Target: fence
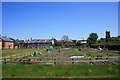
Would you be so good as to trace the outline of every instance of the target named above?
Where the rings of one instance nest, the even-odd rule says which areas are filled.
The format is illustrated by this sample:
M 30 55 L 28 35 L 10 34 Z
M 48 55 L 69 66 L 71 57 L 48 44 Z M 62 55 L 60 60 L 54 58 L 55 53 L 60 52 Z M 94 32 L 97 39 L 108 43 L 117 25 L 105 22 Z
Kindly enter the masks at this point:
M 120 62 L 119 57 L 120 59 L 120 56 L 114 56 L 112 57 L 91 57 L 77 58 L 78 59 L 72 58 L 47 58 L 33 57 L 28 58 L 16 57 L 2 58 L 2 62 L 5 64 L 9 63 L 12 64 L 10 63 L 23 64 L 74 64 L 81 63 L 85 63 L 90 64 L 88 63 L 93 64 L 99 63 L 97 64 L 102 63 L 102 64 L 113 63 L 111 64 L 115 63 L 116 64 Z
M 15 58 L 19 57 L 20 58 L 25 57 L 31 55 L 33 55 L 33 53 L 29 52 L 26 53 L 18 54 L 11 55 L 3 58 L 10 58 L 17 57 Z

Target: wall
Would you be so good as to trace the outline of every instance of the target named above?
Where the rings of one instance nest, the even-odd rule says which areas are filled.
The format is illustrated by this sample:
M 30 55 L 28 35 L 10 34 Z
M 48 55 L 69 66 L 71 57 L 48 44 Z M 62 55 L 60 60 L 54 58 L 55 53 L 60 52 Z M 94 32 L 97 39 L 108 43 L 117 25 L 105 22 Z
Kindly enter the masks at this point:
M 14 44 L 15 43 L 11 42 L 2 41 L 2 45 L 3 49 L 14 49 Z

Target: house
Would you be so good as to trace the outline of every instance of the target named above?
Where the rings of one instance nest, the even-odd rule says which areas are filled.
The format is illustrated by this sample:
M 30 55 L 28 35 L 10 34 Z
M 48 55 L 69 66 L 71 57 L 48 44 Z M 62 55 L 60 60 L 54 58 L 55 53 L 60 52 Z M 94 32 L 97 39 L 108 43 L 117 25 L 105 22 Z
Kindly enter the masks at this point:
M 77 42 L 81 42 L 82 44 L 86 44 L 87 42 L 87 40 L 69 40 L 65 42 L 62 40 L 57 40 L 59 44 L 76 44 Z
M 80 40 L 80 41 L 82 44 L 86 44 L 87 42 L 87 40 Z
M 73 41 L 71 40 L 66 41 L 62 40 L 58 40 L 56 41 L 60 44 L 73 44 Z
M 75 44 L 76 44 L 77 40 L 72 40 L 72 43 Z
M 19 43 L 19 48 L 45 48 L 49 46 L 54 45 L 54 39 L 31 39 L 33 38 L 26 40 L 20 40 Z
M 14 49 L 14 44 L 13 40 L 10 39 L 5 36 L 0 36 L 0 49 Z

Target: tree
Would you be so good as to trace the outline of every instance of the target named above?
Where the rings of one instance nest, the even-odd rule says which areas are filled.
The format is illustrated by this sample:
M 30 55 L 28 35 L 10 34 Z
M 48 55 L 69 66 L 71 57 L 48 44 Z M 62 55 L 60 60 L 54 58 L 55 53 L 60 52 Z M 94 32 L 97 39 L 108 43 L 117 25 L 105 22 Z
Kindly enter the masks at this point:
M 83 44 L 79 41 L 74 45 L 77 46 L 81 46 Z
M 65 44 L 66 47 L 70 47 L 75 46 L 75 44 Z
M 120 38 L 120 35 L 116 36 L 119 38 Z
M 16 39 L 14 39 L 10 37 L 8 38 L 14 41 Z
M 98 37 L 97 33 L 91 33 L 88 38 L 87 41 L 89 45 L 97 43 L 96 42 Z
M 101 38 L 96 42 L 101 43 L 103 43 L 101 44 L 106 43 L 106 39 L 105 38 Z
M 19 46 L 19 42 L 18 44 L 19 40 L 17 38 L 16 40 L 10 37 L 8 38 L 12 40 L 13 40 L 14 46 Z
M 57 46 L 58 46 L 58 42 L 54 37 L 54 45 Z
M 17 40 L 14 41 L 14 46 L 19 46 L 19 44 Z
M 62 39 L 64 42 L 68 42 L 69 41 L 69 37 L 65 35 L 62 37 Z

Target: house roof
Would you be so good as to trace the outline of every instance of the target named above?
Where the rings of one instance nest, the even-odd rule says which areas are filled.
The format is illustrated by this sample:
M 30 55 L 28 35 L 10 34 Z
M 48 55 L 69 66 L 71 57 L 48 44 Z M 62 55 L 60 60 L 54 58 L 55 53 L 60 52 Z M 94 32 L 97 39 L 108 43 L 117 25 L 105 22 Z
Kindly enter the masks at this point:
M 35 39 L 31 40 L 19 41 L 21 43 L 51 43 L 52 41 L 52 39 Z
M 14 41 L 4 36 L 2 36 L 1 35 L 0 40 L 3 40 L 8 42 L 12 42 Z

